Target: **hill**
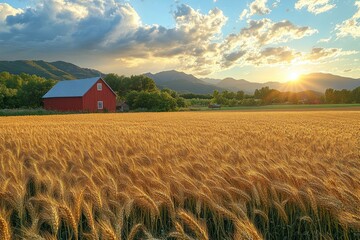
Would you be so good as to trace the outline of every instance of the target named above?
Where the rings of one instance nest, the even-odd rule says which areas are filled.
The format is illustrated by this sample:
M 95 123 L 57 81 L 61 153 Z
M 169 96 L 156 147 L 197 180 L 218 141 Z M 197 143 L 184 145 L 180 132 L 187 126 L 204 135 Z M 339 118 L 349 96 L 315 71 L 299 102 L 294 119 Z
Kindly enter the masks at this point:
M 286 91 L 299 92 L 303 91 L 310 90 L 323 93 L 327 88 L 331 88 L 339 90 L 344 89 L 350 90 L 360 86 L 360 79 L 349 78 L 330 74 L 320 73 L 313 73 L 309 74 L 300 76 L 298 80 L 294 82 L 288 82 L 284 83 L 276 82 L 270 82 L 262 83 L 250 82 L 243 79 L 238 80 L 231 78 L 227 78 L 222 80 L 216 84 L 214 84 L 218 87 L 223 88 L 230 91 L 237 91 L 241 90 L 247 93 L 253 93 L 257 89 L 268 86 L 269 88 L 276 89 L 282 91 Z
M 156 85 L 160 88 L 168 88 L 176 91 L 182 93 L 187 93 L 206 94 L 211 93 L 215 90 L 221 90 L 219 91 L 225 90 L 214 85 L 204 82 L 197 78 L 192 75 L 186 74 L 182 72 L 172 70 L 170 71 L 166 71 L 154 74 L 150 73 L 143 74 L 155 81 Z
M 103 74 L 99 71 L 92 69 L 82 68 L 71 63 L 65 62 L 64 61 L 48 62 L 40 60 L 39 61 L 23 60 L 18 60 L 16 61 L 0 61 L 0 72 L 8 72 L 12 74 L 22 74 L 20 73 L 34 74 L 38 76 L 50 79 L 59 80 L 79 79 L 92 77 L 101 75 Z
M 160 88 L 169 88 L 179 92 L 188 92 L 202 94 L 211 93 L 215 90 L 242 91 L 249 94 L 253 94 L 255 90 L 263 87 L 267 87 L 281 91 L 286 91 L 299 92 L 311 90 L 317 92 L 324 93 L 327 88 L 332 88 L 337 90 L 346 89 L 350 90 L 360 86 L 360 79 L 356 79 L 323 73 L 314 73 L 300 76 L 298 80 L 294 82 L 287 82 L 283 83 L 274 81 L 272 82 L 261 83 L 257 82 L 252 82 L 242 79 L 227 78 L 223 79 L 203 78 L 199 79 L 192 75 L 176 71 L 171 71 L 161 72 L 156 74 L 146 73 L 145 75 L 153 79 Z
M 360 79 L 357 79 L 339 76 L 326 73 L 313 73 L 305 75 L 301 75 L 297 81 L 293 82 L 289 82 L 281 85 L 279 90 L 285 90 L 299 92 L 297 91 L 310 90 L 321 92 L 325 92 L 326 89 L 331 88 L 336 90 L 340 90 L 344 89 L 351 90 L 355 88 L 360 86 Z
M 254 82 L 250 82 L 243 79 L 237 80 L 233 78 L 225 78 L 216 84 L 217 87 L 223 88 L 229 91 L 239 91 L 241 90 L 247 93 L 254 93 L 255 90 L 260 88 L 263 87 L 263 84 Z

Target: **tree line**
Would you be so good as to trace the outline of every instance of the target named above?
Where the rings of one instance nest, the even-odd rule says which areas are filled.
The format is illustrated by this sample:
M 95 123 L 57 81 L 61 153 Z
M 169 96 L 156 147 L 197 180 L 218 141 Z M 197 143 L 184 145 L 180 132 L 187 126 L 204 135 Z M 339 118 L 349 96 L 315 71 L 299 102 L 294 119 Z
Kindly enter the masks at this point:
M 16 75 L 6 72 L 2 72 L 0 75 L 0 108 L 4 109 L 5 108 L 11 109 L 12 108 L 37 108 L 42 106 L 42 96 L 53 87 L 56 81 L 50 80 L 33 75 L 25 74 Z
M 107 75 L 104 79 L 109 85 L 118 95 L 118 100 L 126 102 L 132 110 L 151 111 L 173 111 L 179 108 L 186 106 L 185 99 L 176 92 L 172 90 L 168 89 L 158 89 L 153 79 L 143 75 L 134 75 L 129 77 L 121 76 L 112 73 Z
M 312 91 L 294 92 L 283 92 L 265 87 L 255 90 L 253 94 L 247 94 L 242 91 L 233 92 L 229 91 L 224 91 L 220 92 L 216 90 L 211 94 L 199 94 L 187 93 L 181 94 L 169 89 L 159 89 L 151 78 L 141 75 L 134 75 L 129 77 L 121 76 L 114 74 L 108 74 L 104 79 L 109 85 L 118 95 L 118 101 L 123 101 L 127 103 L 131 110 L 152 111 L 171 111 L 191 105 L 200 105 L 205 106 L 211 104 L 220 104 L 226 106 L 250 106 L 274 104 L 319 104 L 323 103 L 332 104 L 337 104 L 360 103 L 360 87 L 350 90 L 336 90 L 329 88 L 323 94 Z M 15 75 L 3 71 L 0 75 L 0 108 L 38 108 L 42 106 L 42 96 L 54 86 L 57 81 L 43 78 L 34 75 L 25 74 Z
M 360 103 L 360 87 L 356 87 L 358 88 L 351 90 L 342 89 L 344 90 L 335 90 L 331 88 L 327 89 L 325 92 L 325 99 L 326 103 L 332 104 L 336 104 L 340 103 L 341 104 L 356 103 Z
M 242 91 L 234 92 L 224 91 L 220 92 L 216 90 L 213 92 L 211 100 L 209 103 L 220 104 L 226 106 L 252 106 L 259 105 L 282 104 L 341 104 L 360 103 L 360 87 L 350 90 L 343 89 L 343 90 L 326 89 L 325 94 L 309 90 L 300 92 L 282 92 L 275 89 L 271 89 L 268 87 L 263 87 L 260 89 L 256 89 L 253 95 L 246 94 Z

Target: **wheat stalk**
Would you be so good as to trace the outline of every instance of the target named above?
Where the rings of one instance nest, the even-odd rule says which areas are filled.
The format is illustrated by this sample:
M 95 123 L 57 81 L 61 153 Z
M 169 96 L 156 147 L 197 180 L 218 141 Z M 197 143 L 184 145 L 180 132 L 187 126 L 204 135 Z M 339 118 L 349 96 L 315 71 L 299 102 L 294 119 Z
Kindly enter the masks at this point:
M 202 226 L 202 224 L 198 222 L 194 216 L 190 213 L 183 210 L 179 210 L 178 213 L 179 218 L 183 220 L 196 234 L 199 239 L 204 240 L 209 240 L 206 228 Z
M 0 235 L 2 239 L 6 240 L 10 240 L 11 238 L 8 224 L 5 219 L 1 216 L 0 217 Z

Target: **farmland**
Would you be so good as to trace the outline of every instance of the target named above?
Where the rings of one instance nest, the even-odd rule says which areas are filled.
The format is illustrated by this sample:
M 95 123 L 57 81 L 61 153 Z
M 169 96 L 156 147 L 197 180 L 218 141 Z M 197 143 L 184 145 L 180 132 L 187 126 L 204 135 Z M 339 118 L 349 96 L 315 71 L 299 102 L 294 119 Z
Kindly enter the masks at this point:
M 325 111 L 305 112 L 189 112 L 165 113 L 98 114 L 6 117 L 0 117 L 0 239 L 227 239 L 355 239 L 360 237 L 360 111 Z

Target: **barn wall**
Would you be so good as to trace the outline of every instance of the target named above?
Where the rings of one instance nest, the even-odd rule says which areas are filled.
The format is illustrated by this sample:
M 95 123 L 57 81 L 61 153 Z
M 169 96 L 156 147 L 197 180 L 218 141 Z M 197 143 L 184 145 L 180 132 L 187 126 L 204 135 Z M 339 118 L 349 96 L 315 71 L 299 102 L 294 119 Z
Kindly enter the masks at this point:
M 85 111 L 86 111 L 94 112 L 101 111 L 97 109 L 97 102 L 99 101 L 103 101 L 104 107 L 103 111 L 115 112 L 116 110 L 116 96 L 111 90 L 105 83 L 103 80 L 99 79 L 94 85 L 83 97 L 83 107 Z M 98 91 L 97 88 L 97 83 L 101 83 L 100 82 L 102 83 L 102 91 Z
M 66 98 L 50 98 L 44 99 L 44 108 L 47 110 L 68 111 L 83 111 L 83 102 L 81 97 L 68 97 Z

